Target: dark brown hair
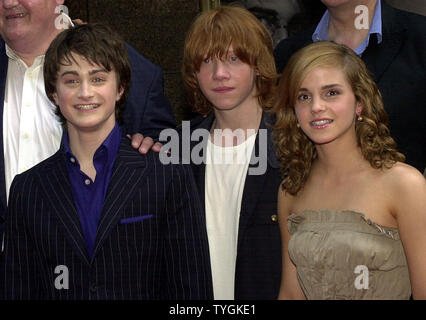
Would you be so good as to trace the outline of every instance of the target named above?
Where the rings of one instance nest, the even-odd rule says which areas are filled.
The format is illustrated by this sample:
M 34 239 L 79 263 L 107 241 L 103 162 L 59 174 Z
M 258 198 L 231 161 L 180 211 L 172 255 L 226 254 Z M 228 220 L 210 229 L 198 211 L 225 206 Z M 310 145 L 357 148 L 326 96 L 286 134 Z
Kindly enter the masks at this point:
M 55 105 L 53 95 L 56 91 L 56 83 L 59 70 L 61 65 L 69 65 L 75 60 L 73 55 L 78 55 L 84 58 L 88 61 L 103 67 L 109 72 L 112 70 L 116 71 L 117 79 L 118 89 L 123 89 L 123 93 L 120 99 L 116 104 L 115 109 L 116 120 L 122 124 L 123 113 L 126 101 L 129 93 L 131 77 L 130 61 L 129 60 L 126 45 L 120 35 L 107 26 L 99 23 L 90 23 L 76 26 L 63 31 L 53 40 L 46 53 L 44 64 L 44 74 L 45 90 L 48 97 Z M 63 124 L 67 121 L 61 113 L 58 105 L 56 112 Z

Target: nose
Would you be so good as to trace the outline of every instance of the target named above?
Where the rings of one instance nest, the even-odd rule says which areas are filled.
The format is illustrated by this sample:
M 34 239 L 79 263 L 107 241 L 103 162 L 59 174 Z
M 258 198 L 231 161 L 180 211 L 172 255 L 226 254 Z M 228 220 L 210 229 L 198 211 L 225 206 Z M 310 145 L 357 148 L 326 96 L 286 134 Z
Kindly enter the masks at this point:
M 229 79 L 230 76 L 226 63 L 218 59 L 215 59 L 213 62 L 213 78 L 216 80 L 224 80 Z
M 86 81 L 82 81 L 78 92 L 78 98 L 86 100 L 92 98 L 93 96 L 92 86 Z
M 1 1 L 4 8 L 7 9 L 12 8 L 18 5 L 19 4 L 19 0 L 0 0 Z
M 312 98 L 311 107 L 311 111 L 313 114 L 321 112 L 325 110 L 325 101 L 318 97 L 314 97 Z

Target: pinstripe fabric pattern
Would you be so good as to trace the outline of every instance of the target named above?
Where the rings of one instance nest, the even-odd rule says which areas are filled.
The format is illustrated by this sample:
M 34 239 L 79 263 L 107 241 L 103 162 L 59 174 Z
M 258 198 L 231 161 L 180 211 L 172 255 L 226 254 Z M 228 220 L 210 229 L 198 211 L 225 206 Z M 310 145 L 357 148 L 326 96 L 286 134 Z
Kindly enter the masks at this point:
M 6 269 L 3 277 L 6 299 L 183 299 L 211 299 L 212 295 L 209 255 L 204 218 L 190 167 L 181 165 L 161 165 L 158 154 L 151 152 L 143 157 L 130 147 L 129 140 L 124 136 L 115 162 L 95 240 L 93 258 L 89 258 L 86 245 L 73 199 L 66 169 L 64 154 L 62 150 L 32 169 L 16 177 L 12 185 L 8 218 L 6 224 L 6 242 L 5 253 Z M 65 265 L 69 271 L 69 289 L 56 289 L 55 284 L 55 267 Z
M 131 84 L 131 88 L 124 113 L 124 119 L 123 127 L 125 132 L 129 134 L 133 134 L 138 132 L 153 138 L 157 138 L 161 130 L 167 128 L 172 128 L 176 126 L 172 108 L 166 97 L 164 96 L 163 75 L 162 69 L 152 63 L 144 57 L 139 54 L 133 47 L 126 43 L 128 53 L 130 58 L 132 75 Z M 3 139 L 3 121 L 0 121 L 0 237 L 2 237 L 3 229 L 3 219 L 5 218 L 7 208 L 4 160 Z M 8 66 L 8 57 L 6 53 L 4 40 L 0 36 L 0 119 L 3 119 L 3 112 L 6 81 Z

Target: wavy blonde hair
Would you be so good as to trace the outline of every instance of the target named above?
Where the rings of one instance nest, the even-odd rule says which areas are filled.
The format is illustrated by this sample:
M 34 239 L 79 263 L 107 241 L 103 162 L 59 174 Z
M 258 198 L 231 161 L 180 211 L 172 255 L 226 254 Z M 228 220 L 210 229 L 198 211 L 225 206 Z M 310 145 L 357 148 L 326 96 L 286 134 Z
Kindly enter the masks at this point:
M 268 31 L 253 14 L 241 7 L 221 6 L 221 7 L 201 13 L 192 24 L 186 36 L 182 72 L 185 88 L 194 111 L 203 114 L 208 114 L 213 108 L 212 104 L 207 100 L 200 90 L 197 78 L 201 63 L 205 58 L 214 57 L 221 58 L 226 55 L 231 44 L 237 57 L 257 70 L 259 74 L 256 78 L 256 86 L 260 105 L 265 108 L 271 108 L 273 104 L 274 92 L 277 76 L 273 53 L 273 46 L 272 39 Z
M 336 67 L 342 70 L 353 91 L 356 99 L 363 107 L 361 114 L 363 121 L 356 121 L 355 126 L 357 141 L 363 155 L 373 168 L 380 169 L 385 167 L 389 168 L 397 161 L 405 161 L 405 156 L 396 150 L 396 144 L 390 135 L 390 131 L 387 126 L 388 118 L 383 105 L 382 97 L 376 84 L 372 79 L 363 61 L 348 47 L 329 41 L 320 41 L 309 45 L 301 49 L 293 55 L 284 70 L 278 88 L 278 95 L 272 111 L 276 115 L 273 136 L 277 151 L 277 156 L 281 163 L 281 172 L 284 180 L 282 186 L 289 194 L 296 195 L 304 186 L 310 173 L 312 164 L 318 155 L 313 142 L 297 126 L 297 120 L 294 109 L 298 91 L 303 81 L 309 72 L 318 67 Z

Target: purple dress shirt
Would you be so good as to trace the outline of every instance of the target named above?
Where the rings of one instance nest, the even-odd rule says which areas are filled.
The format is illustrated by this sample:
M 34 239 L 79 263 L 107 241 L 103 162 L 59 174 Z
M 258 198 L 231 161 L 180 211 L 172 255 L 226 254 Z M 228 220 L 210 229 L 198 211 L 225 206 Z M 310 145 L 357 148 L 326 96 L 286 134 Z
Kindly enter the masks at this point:
M 89 256 L 92 257 L 93 250 L 99 221 L 101 216 L 102 210 L 110 179 L 114 162 L 118 152 L 122 135 L 117 123 L 108 136 L 95 152 L 93 160 L 94 166 L 96 170 L 96 177 L 94 181 L 80 170 L 80 166 L 78 160 L 73 154 L 70 148 L 68 132 L 64 132 L 62 144 L 63 142 L 66 158 L 66 164 L 74 201 L 80 218 L 81 226 L 87 245 Z

